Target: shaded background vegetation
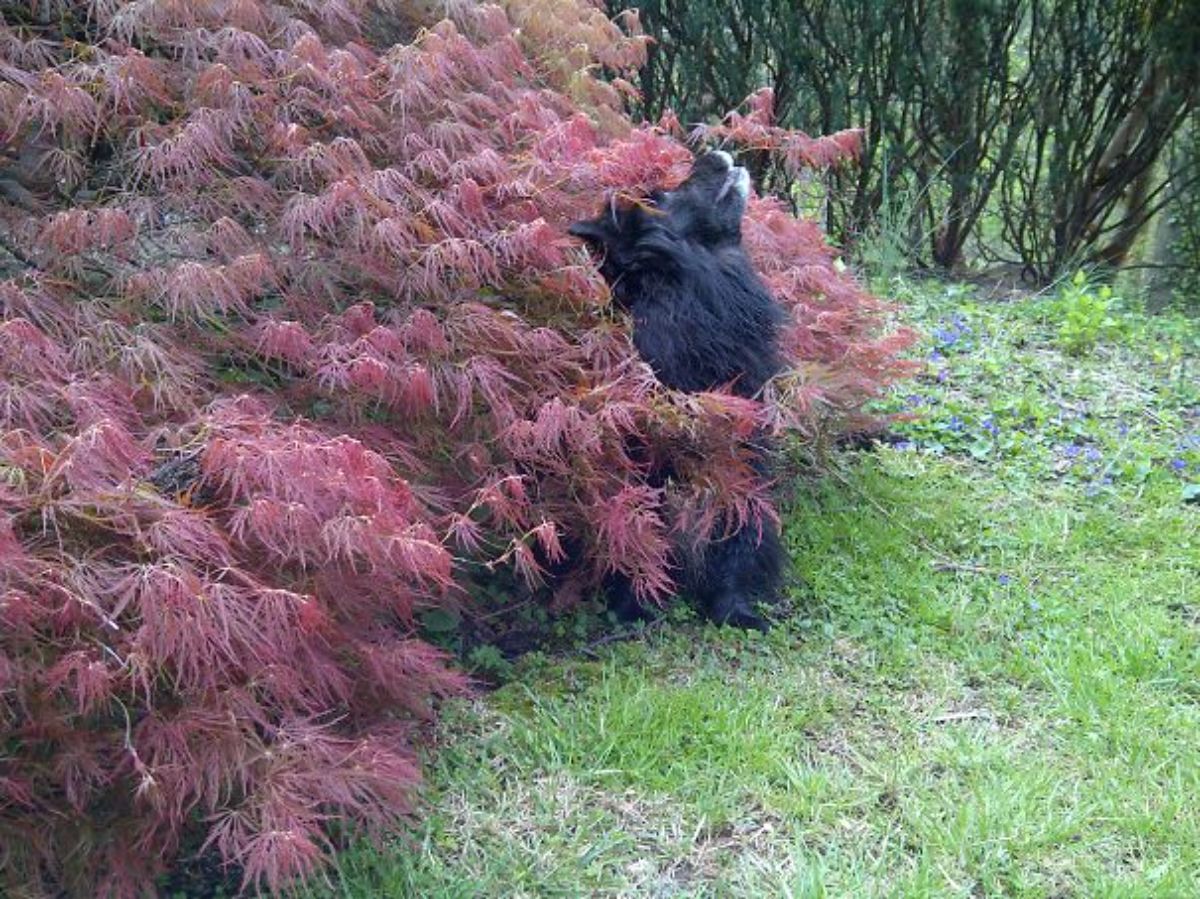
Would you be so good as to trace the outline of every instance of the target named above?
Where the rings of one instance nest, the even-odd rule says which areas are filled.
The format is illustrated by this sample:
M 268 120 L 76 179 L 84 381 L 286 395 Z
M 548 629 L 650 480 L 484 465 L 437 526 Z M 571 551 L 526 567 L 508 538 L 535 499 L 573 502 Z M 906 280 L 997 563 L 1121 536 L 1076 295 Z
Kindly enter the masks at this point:
M 866 132 L 861 166 L 827 175 L 819 193 L 831 233 L 846 245 L 874 237 L 873 250 L 924 267 L 1001 266 L 1029 281 L 1046 282 L 1081 265 L 1120 266 L 1158 262 L 1196 267 L 1195 236 L 1181 225 L 1195 220 L 1197 157 L 1192 123 L 1200 75 L 1200 14 L 1187 0 L 904 0 L 733 0 L 644 0 L 636 4 L 654 41 L 639 79 L 643 112 L 652 119 L 670 108 L 685 122 L 701 121 L 731 107 L 763 83 L 774 89 L 776 114 L 782 124 L 820 134 L 857 126 Z M 1175 231 L 1162 241 L 1146 241 L 1159 258 L 1140 258 L 1140 240 L 1158 225 Z M 762 159 L 759 170 L 776 186 L 788 179 Z M 628 4 L 609 0 L 610 12 Z

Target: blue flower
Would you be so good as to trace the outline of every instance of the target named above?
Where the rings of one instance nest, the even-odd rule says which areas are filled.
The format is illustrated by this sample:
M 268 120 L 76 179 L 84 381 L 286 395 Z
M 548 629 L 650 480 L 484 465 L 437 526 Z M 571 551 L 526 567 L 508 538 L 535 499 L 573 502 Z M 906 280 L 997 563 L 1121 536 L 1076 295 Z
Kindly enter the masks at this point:
M 949 375 L 948 369 L 943 368 L 938 371 L 937 376 L 937 381 L 940 383 L 944 383 L 948 379 Z
M 951 321 L 943 320 L 939 325 L 931 331 L 931 336 L 944 347 L 950 347 L 956 345 L 964 337 L 971 333 L 971 329 L 964 318 L 956 315 Z
M 1101 459 L 1102 455 L 1099 450 L 1094 447 L 1087 447 L 1085 454 L 1085 458 L 1090 461 L 1096 461 Z
M 1012 582 L 1012 578 L 1006 574 L 1002 574 L 997 577 L 998 583 L 1002 586 L 1007 586 Z
M 1075 444 L 1069 444 L 1063 450 L 1063 454 L 1068 458 L 1072 459 L 1078 457 L 1082 448 Z
M 981 425 L 985 430 L 994 436 L 999 433 L 999 428 L 995 423 L 991 416 L 987 416 L 982 420 Z
M 948 420 L 947 425 L 950 430 L 957 432 L 962 430 L 963 426 L 963 421 L 958 415 L 952 415 L 950 419 Z
M 1188 466 L 1187 461 L 1181 458 L 1177 458 L 1172 460 L 1170 464 L 1171 468 L 1177 472 L 1181 472 L 1186 470 Z

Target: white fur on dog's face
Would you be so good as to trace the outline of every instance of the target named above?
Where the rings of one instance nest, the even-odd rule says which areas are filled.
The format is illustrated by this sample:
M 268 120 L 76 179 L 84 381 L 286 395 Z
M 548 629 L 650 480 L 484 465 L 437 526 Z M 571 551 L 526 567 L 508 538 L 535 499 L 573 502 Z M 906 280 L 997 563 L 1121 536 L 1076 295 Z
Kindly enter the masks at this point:
M 747 200 L 750 194 L 751 180 L 749 173 L 744 167 L 739 167 L 733 170 L 736 174 L 736 180 L 732 187 L 743 201 Z
M 744 204 L 749 196 L 751 181 L 748 171 L 741 167 L 730 168 L 721 187 L 716 196 L 716 201 L 719 202 L 732 190 Z
M 726 171 L 724 180 L 716 195 L 715 199 L 719 203 L 731 190 L 744 203 L 749 197 L 751 181 L 748 171 L 742 167 L 735 166 L 732 156 L 727 152 L 720 150 L 710 151 L 710 157 L 719 160 Z

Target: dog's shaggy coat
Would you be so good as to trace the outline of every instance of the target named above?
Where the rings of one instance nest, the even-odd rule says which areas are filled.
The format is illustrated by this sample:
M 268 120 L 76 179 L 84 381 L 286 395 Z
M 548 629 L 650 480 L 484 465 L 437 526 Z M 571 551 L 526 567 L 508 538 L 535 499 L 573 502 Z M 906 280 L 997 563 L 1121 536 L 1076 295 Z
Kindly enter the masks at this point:
M 655 191 L 644 203 L 620 209 L 614 203 L 599 217 L 572 225 L 570 233 L 583 239 L 597 257 L 615 302 L 633 316 L 633 344 L 664 385 L 683 391 L 701 391 L 727 386 L 738 395 L 752 398 L 781 366 L 776 340 L 784 315 L 754 271 L 742 244 L 741 224 L 751 183 L 745 169 L 734 167 L 728 154 L 717 152 L 698 157 L 689 178 L 673 192 Z M 765 521 L 717 538 L 686 573 L 686 588 L 700 599 L 712 620 L 744 627 L 766 628 L 754 605 L 777 599 L 783 564 L 783 552 L 775 525 Z M 616 580 L 609 587 L 617 613 L 629 618 L 640 608 L 627 581 Z M 760 446 L 756 451 L 756 470 L 767 477 L 767 456 Z

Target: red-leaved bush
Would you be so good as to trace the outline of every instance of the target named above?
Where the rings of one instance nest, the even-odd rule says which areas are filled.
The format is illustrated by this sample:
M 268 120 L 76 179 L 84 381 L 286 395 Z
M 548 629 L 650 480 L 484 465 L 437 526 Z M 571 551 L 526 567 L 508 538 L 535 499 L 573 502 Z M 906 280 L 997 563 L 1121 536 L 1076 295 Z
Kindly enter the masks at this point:
M 450 18 L 415 33 L 420 8 L 380 0 L 1 0 L 0 7 L 0 857 L 3 887 L 135 896 L 196 836 L 254 883 L 274 886 L 313 871 L 330 853 L 334 820 L 381 832 L 413 814 L 417 731 L 437 698 L 464 690 L 465 680 L 415 634 L 423 610 L 469 604 L 462 576 L 473 565 L 507 566 L 534 583 L 567 546 L 578 547 L 584 584 L 619 569 L 652 598 L 672 590 L 671 548 L 680 533 L 703 534 L 718 520 L 770 511 L 740 447 L 759 427 L 798 429 L 810 438 L 851 426 L 863 402 L 900 373 L 904 333 L 885 333 L 881 307 L 835 267 L 818 229 L 769 199 L 752 202 L 745 239 L 766 280 L 793 317 L 784 344 L 794 367 L 760 403 L 717 392 L 686 396 L 663 390 L 636 355 L 590 259 L 564 232 L 567 222 L 594 214 L 607 191 L 634 193 L 682 179 L 691 161 L 675 122 L 635 127 L 620 110 L 645 46 L 632 18 L 615 25 L 584 0 L 512 0 L 501 6 L 449 3 Z M 745 111 L 698 135 L 777 152 L 793 167 L 830 165 L 854 152 L 856 134 L 812 139 L 771 126 L 769 95 L 756 95 Z M 646 484 L 646 466 L 663 454 L 675 460 L 668 489 Z

